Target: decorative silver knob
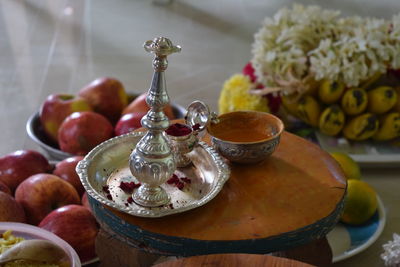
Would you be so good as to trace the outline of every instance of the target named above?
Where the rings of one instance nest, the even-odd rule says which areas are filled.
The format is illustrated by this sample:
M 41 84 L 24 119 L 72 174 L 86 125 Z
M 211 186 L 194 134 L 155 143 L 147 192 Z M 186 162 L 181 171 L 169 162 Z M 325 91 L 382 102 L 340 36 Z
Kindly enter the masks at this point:
M 182 49 L 178 46 L 174 46 L 170 40 L 164 37 L 159 37 L 144 43 L 144 50 L 155 54 L 153 61 L 154 72 L 150 89 L 148 91 L 146 102 L 149 106 L 150 110 L 141 120 L 142 126 L 148 130 L 141 140 L 137 144 L 130 156 L 129 164 L 132 174 L 142 184 L 133 194 L 132 198 L 137 204 L 148 207 L 160 206 L 169 203 L 170 197 L 160 185 L 166 182 L 172 175 L 176 168 L 176 163 L 169 143 L 165 136 L 164 131 L 169 127 L 169 121 L 163 111 L 163 107 L 169 103 L 169 97 L 167 93 L 164 72 L 168 65 L 167 56 Z

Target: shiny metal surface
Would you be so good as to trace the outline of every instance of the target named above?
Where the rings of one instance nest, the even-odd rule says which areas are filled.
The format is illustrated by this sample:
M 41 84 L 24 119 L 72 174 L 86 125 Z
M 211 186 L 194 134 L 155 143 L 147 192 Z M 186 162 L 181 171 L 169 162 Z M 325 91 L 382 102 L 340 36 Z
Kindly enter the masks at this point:
M 212 137 L 212 141 L 213 145 L 220 154 L 227 159 L 232 162 L 247 164 L 257 163 L 264 160 L 273 153 L 278 145 L 280 140 L 280 136 L 276 136 L 275 138 L 265 141 L 257 143 L 248 144 L 244 144 L 229 142 Z
M 277 117 L 271 114 L 252 111 L 237 111 L 220 115 L 218 118 L 213 118 L 211 124 L 207 127 L 208 132 L 211 136 L 211 140 L 214 147 L 222 156 L 232 162 L 246 164 L 254 164 L 263 161 L 273 153 L 277 147 L 280 141 L 280 137 L 284 129 L 283 122 Z M 237 142 L 225 140 L 222 139 L 213 135 L 213 126 L 222 125 L 227 131 L 234 120 L 245 128 L 252 129 L 253 124 L 248 124 L 248 122 L 253 120 L 258 120 L 258 124 L 265 129 L 269 129 L 271 136 L 262 140 L 251 142 Z M 228 119 L 222 119 L 224 118 L 230 118 Z
M 177 167 L 185 167 L 191 163 L 191 159 L 188 155 L 198 143 L 198 138 L 199 133 L 203 131 L 207 125 L 210 120 L 210 114 L 209 107 L 201 101 L 193 101 L 188 107 L 187 112 L 185 116 L 185 125 L 191 129 L 191 133 L 183 136 L 179 136 L 167 135 L 171 144 L 176 161 Z
M 144 47 L 146 51 L 156 54 L 153 60 L 154 72 L 150 89 L 149 89 L 146 101 L 150 108 L 149 112 L 142 118 L 141 123 L 148 131 L 137 144 L 129 157 L 129 166 L 132 173 L 142 185 L 133 193 L 133 199 L 137 204 L 148 207 L 156 207 L 169 203 L 170 197 L 160 185 L 162 184 L 172 175 L 176 168 L 176 162 L 169 143 L 164 134 L 169 125 L 169 121 L 162 108 L 169 103 L 169 98 L 166 87 L 164 72 L 168 65 L 167 56 L 176 52 L 180 52 L 181 48 L 173 45 L 169 39 L 163 37 L 159 37 L 145 42 Z
M 31 140 L 39 146 L 48 157 L 49 159 L 54 160 L 60 161 L 69 157 L 75 156 L 69 153 L 61 151 L 58 146 L 54 143 L 50 143 L 44 132 L 42 128 L 41 123 L 39 117 L 39 111 L 30 116 L 26 124 L 26 130 L 27 134 Z M 172 102 L 172 108 L 175 118 L 183 118 L 186 113 L 186 109 L 182 106 Z
M 42 128 L 39 116 L 39 111 L 30 116 L 26 124 L 26 130 L 28 135 L 36 144 L 40 146 L 43 151 L 47 154 L 50 159 L 57 160 L 62 160 L 67 158 L 73 156 L 72 154 L 65 152 L 61 151 L 55 144 L 48 141 Z
M 215 116 L 215 113 L 211 113 L 208 105 L 201 101 L 197 100 L 195 101 L 194 101 L 189 105 L 187 109 L 187 113 L 185 117 L 186 125 L 187 123 L 190 127 L 194 128 L 195 124 L 197 126 L 195 132 L 199 132 L 204 130 L 210 121 L 212 116 Z
M 174 136 L 168 135 L 169 140 L 175 157 L 177 167 L 184 167 L 188 166 L 191 162 L 191 160 L 189 156 L 188 155 L 194 148 L 197 145 L 198 141 L 197 137 L 193 131 L 190 134 L 182 136 Z
M 230 171 L 228 166 L 221 157 L 214 149 L 201 141 L 188 156 L 191 158 L 192 164 L 184 168 L 179 168 L 173 173 L 180 177 L 187 177 L 192 181 L 185 184 L 183 190 L 179 190 L 176 186 L 165 183 L 160 186 L 167 192 L 171 199 L 170 204 L 156 207 L 147 207 L 134 203 L 127 203 L 131 193 L 125 193 L 120 187 L 121 182 L 134 182 L 138 184 L 139 180 L 131 174 L 129 167 L 128 159 L 132 150 L 140 140 L 146 133 L 142 132 L 134 132 L 128 134 L 116 137 L 104 142 L 91 151 L 77 166 L 77 172 L 79 175 L 82 183 L 89 195 L 101 203 L 118 210 L 135 216 L 146 217 L 160 217 L 172 214 L 179 213 L 201 206 L 213 199 L 221 189 L 229 177 Z M 108 190 L 113 200 L 107 198 Z M 107 190 L 103 186 L 108 186 Z

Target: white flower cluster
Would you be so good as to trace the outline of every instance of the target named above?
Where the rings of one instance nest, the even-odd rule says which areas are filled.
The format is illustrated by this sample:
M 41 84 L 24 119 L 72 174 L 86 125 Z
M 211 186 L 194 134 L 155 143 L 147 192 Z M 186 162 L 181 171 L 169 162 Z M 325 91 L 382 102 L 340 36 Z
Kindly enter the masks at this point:
M 393 236 L 393 240 L 392 240 L 387 243 L 383 245 L 384 251 L 383 255 L 381 253 L 381 258 L 385 261 L 385 265 L 388 266 L 400 266 L 400 236 L 394 232 Z
M 298 84 L 311 77 L 316 80 L 329 79 L 327 80 L 344 82 L 349 87 L 354 86 L 378 73 L 385 73 L 388 67 L 400 68 L 400 14 L 389 20 L 356 17 L 340 18 L 340 11 L 325 10 L 315 6 L 294 5 L 292 9 L 283 8 L 272 18 L 266 18 L 261 28 L 256 34 L 252 49 L 253 57 L 251 61 L 259 81 L 267 87 L 274 87 L 286 93 L 291 93 L 295 91 L 307 90 L 307 86 L 299 88 Z

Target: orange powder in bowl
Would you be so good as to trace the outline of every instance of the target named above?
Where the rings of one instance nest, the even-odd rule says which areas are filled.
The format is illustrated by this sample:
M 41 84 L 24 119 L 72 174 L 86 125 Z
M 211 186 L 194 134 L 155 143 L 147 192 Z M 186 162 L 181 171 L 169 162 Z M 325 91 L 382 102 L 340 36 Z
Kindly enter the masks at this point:
M 240 143 L 250 143 L 257 142 L 269 139 L 280 133 L 283 126 L 279 119 L 269 113 L 240 111 L 238 112 L 234 112 L 223 114 L 218 117 L 219 122 L 210 124 L 207 129 L 210 135 L 221 140 Z

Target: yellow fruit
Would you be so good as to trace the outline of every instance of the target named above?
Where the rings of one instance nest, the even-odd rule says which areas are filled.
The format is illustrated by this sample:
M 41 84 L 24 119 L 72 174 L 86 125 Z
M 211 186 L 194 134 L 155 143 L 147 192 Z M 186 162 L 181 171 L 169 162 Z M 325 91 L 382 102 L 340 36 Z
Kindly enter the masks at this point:
M 346 114 L 351 115 L 356 115 L 361 113 L 366 109 L 368 101 L 367 93 L 363 89 L 357 88 L 352 88 L 354 89 L 347 90 L 344 94 L 342 98 L 341 103 L 343 109 Z
M 320 85 L 320 81 L 316 81 L 313 77 L 314 76 L 310 75 L 305 78 L 304 77 L 303 83 L 307 85 L 307 89 L 305 93 L 304 94 L 306 95 L 317 96 Z
M 297 109 L 297 115 L 301 120 L 310 125 L 314 127 L 318 127 L 321 108 L 319 104 L 312 96 L 306 95 L 301 98 L 298 102 Z
M 291 114 L 295 116 L 297 116 L 297 110 L 298 102 L 295 96 L 289 95 L 284 95 L 280 98 L 282 99 L 282 103 L 285 109 Z
M 368 79 L 365 81 L 361 83 L 360 88 L 365 89 L 367 89 L 376 82 L 382 77 L 382 73 L 377 72 Z
M 370 185 L 363 181 L 357 180 L 348 180 L 347 190 L 347 194 L 345 198 L 344 210 L 340 220 L 345 223 L 356 225 L 364 223 L 374 215 L 378 207 L 376 192 Z
M 345 121 L 345 115 L 341 108 L 337 105 L 333 105 L 328 107 L 322 112 L 322 113 L 319 119 L 319 128 L 321 132 L 328 135 L 333 136 L 337 135 L 342 129 L 344 127 Z
M 318 93 L 319 97 L 319 98 L 323 103 L 330 104 L 334 103 L 338 101 L 342 95 L 345 89 L 345 87 L 343 83 L 335 82 L 325 81 L 321 83 Z
M 330 154 L 338 163 L 342 169 L 347 180 L 348 179 L 354 179 L 359 180 L 361 177 L 361 173 L 359 165 L 351 158 L 348 154 L 340 152 L 331 152 Z
M 378 131 L 379 127 L 379 122 L 377 116 L 373 114 L 369 113 L 365 113 L 354 118 L 347 123 L 343 129 L 343 133 L 346 138 L 350 140 L 360 141 L 365 140 L 371 137 Z
M 382 114 L 388 111 L 393 107 L 394 107 L 397 101 L 398 95 L 397 97 L 397 93 L 392 87 L 386 86 L 381 86 L 369 91 L 368 92 L 368 111 L 372 113 L 378 114 Z
M 393 111 L 400 112 L 400 87 L 396 87 L 394 88 L 397 94 L 397 101 L 394 106 L 393 109 Z
M 398 112 L 393 112 L 385 114 L 384 114 L 382 118 L 380 120 L 380 127 L 373 137 L 374 140 L 383 141 L 392 139 L 400 136 L 400 113 Z

